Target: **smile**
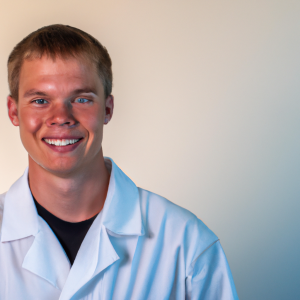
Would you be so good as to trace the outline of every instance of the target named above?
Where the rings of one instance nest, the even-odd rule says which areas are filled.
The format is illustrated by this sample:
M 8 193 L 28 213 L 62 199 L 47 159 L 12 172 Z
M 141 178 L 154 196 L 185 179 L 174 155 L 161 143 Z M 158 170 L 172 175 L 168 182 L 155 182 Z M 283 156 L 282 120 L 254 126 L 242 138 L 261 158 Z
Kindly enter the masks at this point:
M 77 143 L 80 139 L 44 139 L 44 141 L 48 144 L 56 146 L 65 146 Z

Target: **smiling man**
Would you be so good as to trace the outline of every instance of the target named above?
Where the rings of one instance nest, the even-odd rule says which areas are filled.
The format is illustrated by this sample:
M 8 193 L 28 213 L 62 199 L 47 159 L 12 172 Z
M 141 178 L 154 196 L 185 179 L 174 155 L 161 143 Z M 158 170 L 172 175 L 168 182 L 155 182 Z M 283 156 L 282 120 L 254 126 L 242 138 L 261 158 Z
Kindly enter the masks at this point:
M 29 165 L 23 176 L 15 182 L 6 194 L 0 195 L 0 299 L 45 300 L 91 299 L 140 300 L 153 299 L 158 300 L 177 299 L 229 300 L 237 298 L 230 270 L 219 240 L 195 215 L 157 195 L 137 187 L 118 167 L 112 159 L 103 157 L 102 147 L 103 127 L 113 118 L 114 100 L 112 94 L 112 80 L 111 61 L 107 51 L 96 39 L 81 30 L 66 25 L 50 25 L 31 33 L 14 48 L 8 60 L 8 73 L 10 92 L 7 102 L 9 117 L 13 125 L 19 126 L 21 140 L 28 153 Z

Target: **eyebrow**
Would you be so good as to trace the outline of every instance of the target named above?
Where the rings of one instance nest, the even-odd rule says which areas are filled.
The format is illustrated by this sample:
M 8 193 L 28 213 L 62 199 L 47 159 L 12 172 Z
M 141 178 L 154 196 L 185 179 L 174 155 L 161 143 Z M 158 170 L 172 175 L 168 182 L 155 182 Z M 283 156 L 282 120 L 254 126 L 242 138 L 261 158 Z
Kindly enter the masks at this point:
M 89 88 L 83 88 L 74 90 L 72 93 L 73 94 L 79 94 L 88 93 L 92 93 L 96 95 L 97 95 L 97 91 L 95 89 L 91 88 L 87 87 Z
M 25 98 L 33 96 L 47 96 L 47 94 L 46 93 L 35 89 L 31 89 L 31 90 L 26 91 L 23 96 Z
M 48 94 L 44 92 L 34 89 L 30 89 L 24 93 L 23 97 L 26 98 L 34 96 L 39 96 L 44 97 L 48 96 Z M 95 89 L 87 87 L 88 88 L 82 88 L 74 90 L 71 94 L 74 95 L 82 94 L 86 93 L 94 93 L 92 94 L 97 95 L 97 91 Z

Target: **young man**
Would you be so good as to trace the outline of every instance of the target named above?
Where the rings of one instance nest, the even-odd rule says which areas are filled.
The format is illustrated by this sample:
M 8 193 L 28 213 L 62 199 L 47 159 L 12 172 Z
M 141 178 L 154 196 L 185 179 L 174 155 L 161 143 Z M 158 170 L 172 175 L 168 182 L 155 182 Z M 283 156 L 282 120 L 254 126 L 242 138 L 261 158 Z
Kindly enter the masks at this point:
M 45 300 L 91 299 L 140 300 L 186 299 L 225 300 L 238 299 L 229 267 L 218 238 L 193 214 L 157 195 L 137 187 L 118 167 L 111 159 L 103 157 L 102 146 L 103 125 L 109 122 L 113 114 L 114 100 L 111 94 L 112 86 L 111 60 L 106 50 L 96 39 L 79 29 L 62 25 L 51 25 L 30 34 L 13 49 L 8 61 L 8 73 L 10 92 L 7 102 L 9 117 L 14 126 L 19 126 L 21 140 L 28 153 L 29 166 L 22 177 L 14 183 L 7 193 L 0 196 L 0 299 Z

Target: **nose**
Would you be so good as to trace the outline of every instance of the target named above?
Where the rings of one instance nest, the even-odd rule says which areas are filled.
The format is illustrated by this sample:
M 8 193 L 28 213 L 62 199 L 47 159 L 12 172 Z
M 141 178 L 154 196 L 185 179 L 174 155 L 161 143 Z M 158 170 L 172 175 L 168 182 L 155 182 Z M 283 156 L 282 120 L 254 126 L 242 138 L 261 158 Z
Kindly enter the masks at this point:
M 69 101 L 68 103 L 57 103 L 53 108 L 50 113 L 50 115 L 46 122 L 49 127 L 58 126 L 62 126 L 71 127 L 77 124 L 78 123 L 74 117 L 72 113 L 72 105 Z

